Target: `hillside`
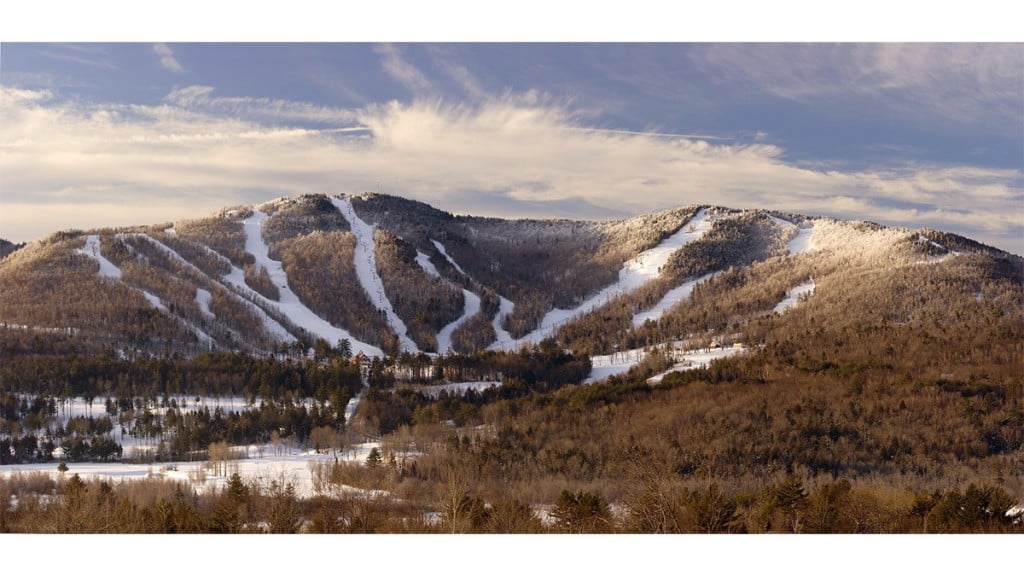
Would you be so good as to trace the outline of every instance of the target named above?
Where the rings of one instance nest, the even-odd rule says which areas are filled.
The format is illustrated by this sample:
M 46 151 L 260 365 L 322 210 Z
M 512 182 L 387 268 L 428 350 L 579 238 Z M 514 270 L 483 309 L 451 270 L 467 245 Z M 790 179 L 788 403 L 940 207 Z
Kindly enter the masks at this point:
M 956 279 L 968 308 L 992 302 L 994 286 L 1021 285 L 1022 259 L 954 235 L 932 230 L 911 231 L 817 217 L 694 205 L 619 221 L 517 220 L 455 216 L 421 203 L 384 194 L 353 196 L 302 196 L 224 210 L 212 216 L 156 226 L 61 232 L 28 245 L 0 261 L 0 324 L 34 330 L 62 330 L 123 354 L 194 354 L 210 350 L 264 353 L 300 342 L 307 348 L 320 338 L 333 346 L 346 339 L 353 351 L 370 355 L 513 349 L 552 337 L 574 351 L 598 354 L 680 340 L 760 343 L 802 313 L 780 316 L 772 312 L 792 289 L 813 280 L 812 311 L 864 297 L 877 286 L 899 281 L 911 286 L 880 298 L 897 307 L 885 318 L 910 320 L 921 315 L 917 308 L 940 295 L 927 292 Z
M 772 211 L 691 206 L 618 221 L 512 220 L 458 216 L 391 195 L 286 198 L 159 226 L 61 232 L 19 249 L 0 261 L 0 465 L 40 475 L 0 477 L 0 529 L 35 532 L 103 530 L 104 517 L 126 531 L 257 531 L 399 532 L 1021 532 L 1017 511 L 1024 500 L 1024 259 L 955 235 Z M 103 494 L 91 513 L 72 514 L 73 504 L 6 506 L 6 502 L 42 502 L 55 492 L 67 503 L 84 493 Z M 134 484 L 109 481 L 155 460 L 160 474 Z M 96 470 L 86 484 L 67 479 L 53 464 L 62 457 L 76 470 Z M 129 511 L 153 509 L 155 494 L 165 494 L 163 521 Z M 287 466 L 294 480 L 267 484 L 266 469 Z M 248 477 L 228 477 L 230 445 L 247 456 L 230 464 Z M 249 493 L 248 507 L 231 499 Z

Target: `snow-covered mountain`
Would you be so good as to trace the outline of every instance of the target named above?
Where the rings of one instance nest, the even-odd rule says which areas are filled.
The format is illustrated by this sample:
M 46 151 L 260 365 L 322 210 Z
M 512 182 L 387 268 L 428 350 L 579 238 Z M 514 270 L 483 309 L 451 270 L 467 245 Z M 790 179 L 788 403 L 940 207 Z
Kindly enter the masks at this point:
M 454 215 L 412 200 L 377 194 L 283 198 L 255 206 L 234 207 L 200 219 L 127 229 L 60 232 L 0 259 L 0 323 L 8 329 L 63 331 L 124 353 L 193 354 L 214 349 L 261 353 L 322 340 L 333 346 L 346 342 L 353 352 L 370 356 L 514 349 L 553 337 L 566 347 L 594 354 L 689 338 L 722 338 L 758 317 L 783 317 L 888 274 L 934 275 L 937 268 L 971 283 L 970 293 L 984 295 L 984 283 L 996 277 L 1021 283 L 1023 259 L 955 235 L 929 230 L 908 230 L 765 210 L 737 210 L 712 206 L 690 206 L 617 221 L 509 220 Z

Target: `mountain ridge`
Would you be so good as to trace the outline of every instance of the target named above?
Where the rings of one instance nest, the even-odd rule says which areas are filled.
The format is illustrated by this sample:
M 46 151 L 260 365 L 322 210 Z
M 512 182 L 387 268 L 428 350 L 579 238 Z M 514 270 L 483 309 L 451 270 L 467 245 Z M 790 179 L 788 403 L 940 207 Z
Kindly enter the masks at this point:
M 929 229 L 913 230 L 763 209 L 741 210 L 708 205 L 680 207 L 620 220 L 508 219 L 452 214 L 418 201 L 382 194 L 308 195 L 279 198 L 255 205 L 230 207 L 205 217 L 147 226 L 54 233 L 0 260 L 0 325 L 70 330 L 127 354 L 194 354 L 213 350 L 269 353 L 291 346 L 309 347 L 319 339 L 335 346 L 345 339 L 353 351 L 373 356 L 516 348 L 550 338 L 575 351 L 593 354 L 689 338 L 724 339 L 712 304 L 702 326 L 687 313 L 687 302 L 710 291 L 729 301 L 734 293 L 750 293 L 731 323 L 745 324 L 773 310 L 794 288 L 815 277 L 815 291 L 831 290 L 831 279 L 855 269 L 866 277 L 892 275 L 904 267 L 923 278 L 927 268 L 954 267 L 979 287 L 987 282 L 1022 283 L 1023 258 L 957 235 Z

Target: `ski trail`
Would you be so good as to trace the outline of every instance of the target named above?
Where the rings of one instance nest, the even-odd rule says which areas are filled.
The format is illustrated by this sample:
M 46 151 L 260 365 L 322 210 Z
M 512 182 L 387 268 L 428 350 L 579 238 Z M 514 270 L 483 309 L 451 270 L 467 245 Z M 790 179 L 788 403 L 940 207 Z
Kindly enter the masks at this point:
M 98 272 L 99 276 L 118 280 L 122 279 L 122 272 L 120 268 L 101 254 L 99 235 L 87 235 L 85 247 L 76 251 L 95 260 L 101 266 Z M 141 293 L 150 305 L 171 317 L 197 336 L 200 341 L 209 346 L 214 345 L 214 340 L 204 331 L 193 323 L 184 318 L 172 313 L 159 297 L 143 289 L 125 284 L 126 286 Z
M 653 248 L 644 251 L 626 262 L 620 270 L 618 281 L 602 290 L 572 310 L 565 310 L 556 308 L 548 312 L 541 321 L 540 326 L 521 338 L 508 343 L 514 349 L 526 344 L 536 344 L 548 337 L 553 336 L 558 328 L 575 318 L 590 312 L 604 305 L 616 297 L 640 287 L 647 282 L 660 276 L 661 269 L 675 252 L 684 246 L 701 238 L 712 226 L 714 219 L 703 207 L 692 219 L 677 231 Z
M 510 333 L 503 329 L 502 324 L 504 320 L 514 310 L 514 303 L 507 299 L 499 295 L 500 301 L 499 311 L 492 320 L 492 325 L 496 335 L 496 341 L 490 345 L 487 349 L 501 349 L 507 346 L 511 346 L 513 339 Z M 439 252 L 459 273 L 468 278 L 472 279 L 447 252 L 443 244 L 436 240 L 431 239 L 431 241 Z M 474 315 L 480 311 L 480 298 L 474 294 L 473 295 L 475 310 Z M 470 300 L 467 296 L 466 305 L 467 313 L 470 309 Z M 472 293 L 464 290 L 464 295 Z M 465 314 L 463 318 L 471 317 Z
M 814 292 L 816 284 L 812 277 L 808 282 L 796 286 L 787 292 L 787 296 L 778 304 L 774 307 L 773 312 L 781 314 L 793 306 L 797 304 L 804 295 L 808 295 Z
M 810 251 L 815 249 L 815 245 L 813 241 L 814 228 L 813 224 L 808 228 L 800 228 L 795 223 L 773 216 L 769 216 L 773 222 L 784 228 L 789 227 L 793 227 L 797 228 L 797 235 L 789 241 L 787 247 L 789 254 L 793 255 Z
M 196 287 L 196 291 L 195 300 L 200 310 L 207 318 L 214 319 L 216 317 L 211 308 L 212 298 L 212 293 L 204 289 Z
M 503 328 L 503 322 L 514 310 L 514 303 L 506 298 L 499 295 L 500 301 L 499 311 L 495 316 L 492 323 L 496 336 L 496 341 L 488 349 L 511 349 L 514 339 L 510 333 Z
M 459 326 L 481 311 L 481 298 L 467 289 L 461 288 L 464 298 L 464 310 L 461 316 L 444 327 L 436 334 L 437 344 L 437 354 L 446 354 L 452 350 L 451 338 L 454 332 Z M 427 255 L 417 250 L 416 261 L 424 271 L 431 275 L 442 279 L 447 285 L 454 286 L 451 282 L 443 278 Z
M 263 308 L 239 295 L 236 290 L 255 300 L 262 302 L 264 306 L 272 307 L 276 304 L 249 288 L 245 283 L 243 270 L 234 266 L 227 258 L 206 246 L 201 245 L 207 252 L 230 264 L 232 268 L 232 272 L 222 277 L 223 281 L 232 285 L 235 290 L 230 289 L 209 276 L 170 247 L 156 239 L 144 234 L 138 234 L 134 236 L 144 238 L 170 258 L 203 277 L 210 278 L 212 283 L 222 288 L 229 294 L 241 302 L 260 319 L 267 333 L 287 343 L 294 343 L 297 339 L 278 322 L 268 315 Z M 206 300 L 206 308 L 200 302 L 200 309 L 212 316 L 212 311 L 208 309 L 211 295 Z M 201 298 L 197 288 L 197 301 Z
M 387 296 L 382 282 L 376 270 L 375 245 L 373 234 L 375 227 L 360 219 L 355 212 L 350 199 L 346 198 L 331 198 L 332 203 L 347 220 L 357 241 L 355 257 L 355 267 L 359 281 L 370 300 L 384 312 L 391 328 L 399 336 L 402 351 L 419 352 L 418 347 L 408 335 L 408 329 L 402 320 L 395 312 Z
M 649 320 L 657 322 L 668 310 L 689 298 L 692 293 L 695 286 L 714 277 L 718 273 L 710 273 L 696 279 L 688 281 L 677 287 L 669 291 L 656 305 L 649 309 L 634 315 L 632 322 L 634 327 L 639 327 Z
M 102 277 L 117 279 L 121 279 L 122 273 L 119 267 L 114 264 L 103 256 L 100 249 L 100 241 L 98 235 L 88 235 L 84 247 L 75 252 L 88 256 L 99 264 L 99 270 L 98 274 Z
M 468 278 L 469 276 L 452 258 L 447 252 L 443 244 L 436 240 L 431 239 L 431 241 L 437 249 L 445 258 L 459 273 Z
M 274 306 L 292 322 L 315 336 L 322 338 L 332 345 L 343 339 L 349 340 L 354 355 L 361 352 L 369 356 L 384 356 L 383 352 L 377 347 L 354 338 L 348 331 L 334 326 L 319 316 L 301 302 L 297 295 L 290 289 L 285 271 L 281 262 L 271 259 L 269 255 L 269 248 L 262 238 L 262 227 L 267 215 L 258 209 L 253 209 L 253 214 L 242 222 L 246 235 L 245 250 L 255 257 L 256 263 L 266 269 L 271 279 L 278 288 L 280 295 L 280 301 L 275 303 L 264 298 L 266 304 Z M 229 281 L 238 286 L 245 286 L 244 272 L 234 266 Z

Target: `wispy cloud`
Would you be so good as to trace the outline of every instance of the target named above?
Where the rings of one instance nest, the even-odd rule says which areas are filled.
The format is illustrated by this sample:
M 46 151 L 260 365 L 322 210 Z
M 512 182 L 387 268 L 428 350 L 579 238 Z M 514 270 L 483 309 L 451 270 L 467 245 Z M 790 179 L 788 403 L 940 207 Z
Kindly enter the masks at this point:
M 375 47 L 374 51 L 382 57 L 382 67 L 385 73 L 408 89 L 412 94 L 421 95 L 431 92 L 433 88 L 433 84 L 420 70 L 404 59 L 398 47 L 390 44 L 383 44 Z
M 38 53 L 46 58 L 78 64 L 93 68 L 99 68 L 112 70 L 117 68 L 104 47 L 92 45 L 60 44 L 51 44 L 42 49 Z
M 384 191 L 418 198 L 454 212 L 523 216 L 565 215 L 567 206 L 578 206 L 580 218 L 636 213 L 695 203 L 767 208 L 869 220 L 914 228 L 927 226 L 958 232 L 1019 253 L 1024 252 L 1024 207 L 1021 202 L 1022 171 L 965 166 L 909 164 L 897 169 L 848 171 L 811 168 L 788 163 L 783 148 L 754 141 L 715 141 L 693 137 L 593 129 L 573 107 L 530 94 L 489 98 L 472 105 L 448 105 L 434 99 L 374 105 L 359 109 L 332 109 L 279 100 L 217 98 L 212 87 L 194 86 L 176 90 L 155 106 L 96 104 L 61 99 L 49 92 L 0 88 L 0 173 L 4 173 L 4 207 L 0 229 L 23 240 L 61 228 L 138 223 L 192 217 L 238 202 L 254 202 L 284 194 L 369 191 L 380 178 Z M 281 118 L 316 120 L 319 127 L 296 127 Z M 43 223 L 38 214 L 50 212 L 55 217 Z M 118 212 L 100 212 L 119 205 Z
M 1008 119 L 1022 121 L 1021 88 L 1024 84 L 1024 52 L 1019 45 L 982 43 L 968 44 L 916 44 L 839 44 L 829 47 L 816 44 L 721 44 L 699 45 L 690 50 L 689 57 L 700 69 L 720 82 L 733 82 L 749 85 L 779 97 L 803 102 L 830 98 L 871 97 L 901 112 L 918 114 L 923 111 L 961 122 L 984 120 L 1003 124 Z
M 153 51 L 160 57 L 159 62 L 162 67 L 170 71 L 177 73 L 183 73 L 184 69 L 175 57 L 173 52 L 170 47 L 163 43 L 158 43 L 153 45 Z

